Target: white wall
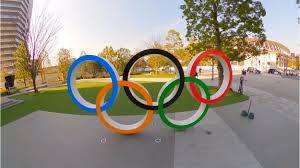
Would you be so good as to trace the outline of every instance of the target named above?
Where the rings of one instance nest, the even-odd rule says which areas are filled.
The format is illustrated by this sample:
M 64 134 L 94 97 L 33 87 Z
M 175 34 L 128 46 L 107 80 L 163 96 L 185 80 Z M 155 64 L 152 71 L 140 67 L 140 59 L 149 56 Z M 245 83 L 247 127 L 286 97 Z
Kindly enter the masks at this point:
M 257 69 L 263 71 L 261 72 L 266 72 L 271 68 L 276 68 L 276 59 L 277 57 L 275 53 L 270 53 L 262 55 L 255 57 L 251 57 L 251 58 L 244 61 L 244 65 L 243 68 L 247 69 L 249 67 L 253 67 Z

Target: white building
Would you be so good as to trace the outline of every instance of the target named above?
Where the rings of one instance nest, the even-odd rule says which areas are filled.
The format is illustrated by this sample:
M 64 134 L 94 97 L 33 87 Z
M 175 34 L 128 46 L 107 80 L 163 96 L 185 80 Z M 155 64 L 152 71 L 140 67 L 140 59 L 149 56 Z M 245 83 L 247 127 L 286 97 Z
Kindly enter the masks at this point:
M 270 68 L 274 68 L 283 71 L 287 68 L 288 61 L 288 57 L 292 56 L 291 55 L 290 50 L 285 46 L 284 45 L 274 41 L 269 40 L 265 41 L 263 45 L 256 46 L 261 49 L 265 49 L 267 54 L 263 54 L 259 56 L 254 57 L 250 57 L 250 58 L 242 62 L 241 65 L 243 65 L 243 68 L 246 69 L 249 67 L 253 67 L 263 72 L 267 72 Z M 252 39 L 253 41 L 254 43 L 254 39 Z

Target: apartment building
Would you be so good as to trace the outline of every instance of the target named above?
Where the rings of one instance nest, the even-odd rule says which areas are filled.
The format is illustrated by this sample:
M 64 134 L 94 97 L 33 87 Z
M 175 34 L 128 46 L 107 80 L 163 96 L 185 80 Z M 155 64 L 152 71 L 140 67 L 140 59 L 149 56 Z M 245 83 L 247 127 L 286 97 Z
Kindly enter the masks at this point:
M 0 0 L 1 4 L 0 8 L 1 16 L 0 20 L 1 22 L 1 36 L 0 40 L 1 46 L 0 52 L 1 58 L 1 70 L 5 70 L 9 74 L 14 74 L 14 61 L 13 54 L 16 50 L 19 44 L 22 42 L 24 33 L 29 27 L 31 15 L 32 10 L 33 0 Z

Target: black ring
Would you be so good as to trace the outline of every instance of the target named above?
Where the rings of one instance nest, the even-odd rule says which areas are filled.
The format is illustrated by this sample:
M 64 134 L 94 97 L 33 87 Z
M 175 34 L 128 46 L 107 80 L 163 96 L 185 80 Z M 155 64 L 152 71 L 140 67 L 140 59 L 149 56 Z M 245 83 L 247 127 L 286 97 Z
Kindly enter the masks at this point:
M 138 53 L 131 58 L 125 67 L 123 74 L 123 79 L 124 81 L 128 81 L 128 78 L 129 72 L 131 68 L 137 60 L 144 56 L 152 54 L 158 54 L 163 56 L 166 57 L 173 62 L 178 70 L 180 83 L 179 84 L 178 90 L 173 98 L 172 98 L 167 102 L 163 104 L 163 106 L 164 108 L 169 106 L 175 102 L 178 99 L 182 92 L 184 87 L 184 72 L 180 63 L 177 58 L 170 53 L 166 51 L 159 49 L 146 49 L 148 50 L 144 50 Z M 133 103 L 142 108 L 148 110 L 157 110 L 158 108 L 158 106 L 150 106 L 142 103 L 135 99 L 135 98 L 130 91 L 128 87 L 127 88 L 125 85 L 124 90 L 127 96 Z

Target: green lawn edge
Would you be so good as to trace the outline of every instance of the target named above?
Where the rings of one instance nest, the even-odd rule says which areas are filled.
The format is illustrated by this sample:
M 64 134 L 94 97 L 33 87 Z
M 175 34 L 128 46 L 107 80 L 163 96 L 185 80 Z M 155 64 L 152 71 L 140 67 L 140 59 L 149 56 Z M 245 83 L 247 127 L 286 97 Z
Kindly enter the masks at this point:
M 12 107 L 1 111 L 1 126 L 5 125 L 23 117 L 35 111 L 39 110 L 60 113 L 82 115 L 95 115 L 95 113 L 89 113 L 82 110 L 74 104 L 69 96 L 67 89 L 67 86 L 60 86 L 58 87 L 41 89 L 39 93 L 28 93 L 20 95 L 14 96 L 11 98 L 22 100 L 25 102 Z M 116 103 L 107 111 L 111 115 L 141 115 L 145 114 L 146 110 L 136 107 L 127 97 L 121 88 L 120 94 Z M 177 112 L 188 111 L 194 110 L 198 108 L 200 104 L 184 89 L 184 90 L 179 99 L 173 104 L 165 109 L 167 113 Z M 94 102 L 97 95 L 99 91 L 107 83 L 91 82 L 78 82 L 77 85 L 83 97 L 89 101 Z M 249 97 L 245 95 L 241 95 L 235 92 L 230 91 L 223 100 L 217 103 L 209 106 L 213 108 L 233 104 L 245 101 L 249 99 Z M 143 84 L 153 98 L 157 96 L 160 88 L 162 87 L 163 83 L 157 83 L 159 82 L 151 83 L 148 82 Z M 216 91 L 216 88 L 209 86 L 210 92 L 212 93 Z

